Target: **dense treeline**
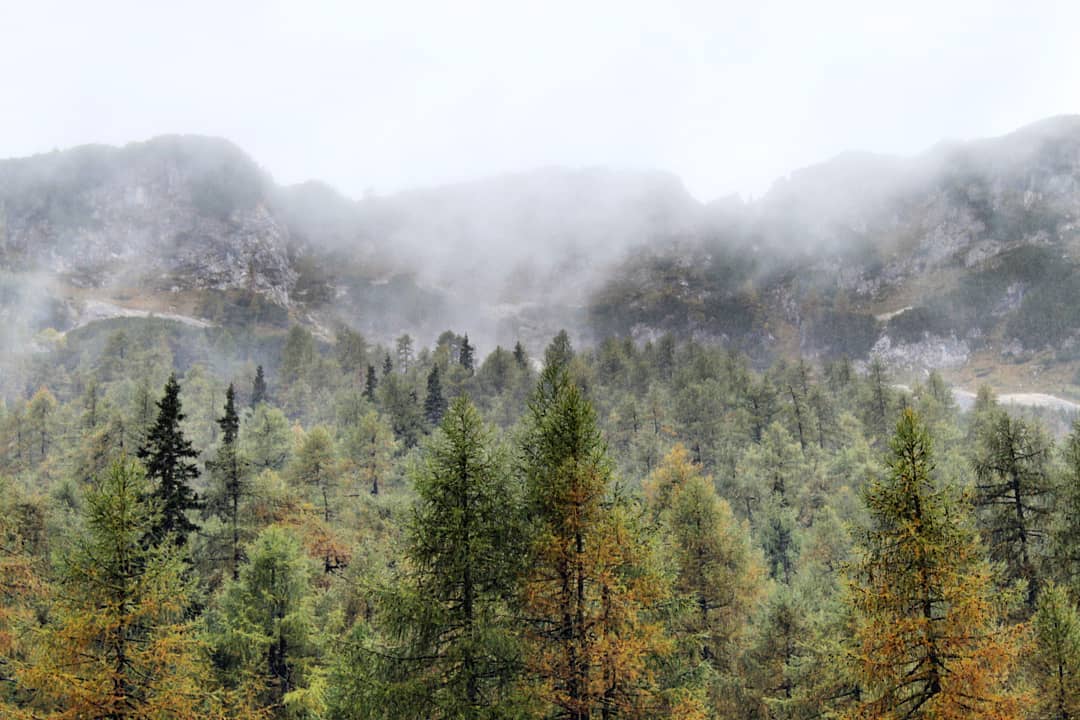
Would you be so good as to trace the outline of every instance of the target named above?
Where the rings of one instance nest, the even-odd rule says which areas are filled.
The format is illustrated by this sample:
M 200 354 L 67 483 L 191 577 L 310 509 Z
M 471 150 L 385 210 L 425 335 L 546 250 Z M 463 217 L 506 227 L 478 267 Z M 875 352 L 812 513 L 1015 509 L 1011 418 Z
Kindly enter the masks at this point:
M 617 338 L 580 352 L 561 333 L 535 359 L 520 345 L 478 356 L 467 335 L 446 332 L 428 349 L 404 335 L 386 348 L 344 329 L 329 343 L 296 326 L 257 364 L 220 341 L 204 356 L 177 343 L 165 324 L 132 322 L 89 344 L 55 349 L 55 373 L 29 369 L 41 381 L 3 409 L 0 427 L 0 714 L 14 718 L 781 718 L 1073 718 L 1080 710 L 1080 427 L 1058 442 L 1034 419 L 1009 415 L 985 389 L 970 412 L 961 413 L 936 373 L 909 392 L 898 391 L 882 364 L 779 362 L 760 372 L 735 352 L 664 338 L 641 346 Z

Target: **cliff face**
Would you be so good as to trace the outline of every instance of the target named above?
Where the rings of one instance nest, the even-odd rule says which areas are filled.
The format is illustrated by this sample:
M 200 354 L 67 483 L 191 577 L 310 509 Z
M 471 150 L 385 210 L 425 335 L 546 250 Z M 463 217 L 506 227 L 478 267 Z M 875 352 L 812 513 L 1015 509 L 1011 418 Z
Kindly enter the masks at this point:
M 592 317 L 602 332 L 629 332 L 648 337 L 664 331 L 736 344 L 754 353 L 867 356 L 874 353 L 909 369 L 964 366 L 979 352 L 1005 353 L 1011 360 L 1050 350 L 1069 360 L 1080 343 L 1080 160 L 1080 117 L 1062 117 L 1043 121 L 1001 138 L 939 146 L 914 159 L 852 154 L 796 172 L 755 203 L 717 207 L 692 241 L 635 255 L 619 268 L 595 297 Z
M 252 289 L 287 307 L 297 276 L 289 261 L 290 231 L 273 209 L 270 182 L 242 152 L 224 141 L 195 137 L 167 137 L 119 148 L 87 146 L 66 152 L 0 162 L 0 252 L 7 270 L 50 273 L 79 288 L 121 287 L 157 291 L 177 289 Z

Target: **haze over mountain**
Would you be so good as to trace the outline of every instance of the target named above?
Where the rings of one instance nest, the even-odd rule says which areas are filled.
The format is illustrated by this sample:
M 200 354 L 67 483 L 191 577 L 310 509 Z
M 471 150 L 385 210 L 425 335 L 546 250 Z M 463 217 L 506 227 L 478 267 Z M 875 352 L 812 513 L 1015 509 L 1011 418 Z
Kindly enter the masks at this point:
M 883 355 L 901 368 L 962 367 L 1045 356 L 1070 366 L 1080 330 L 1080 314 L 1067 302 L 1080 288 L 1074 264 L 1080 251 L 1080 117 L 1051 118 L 1000 138 L 938 145 L 913 158 L 852 153 L 791 173 L 757 201 L 722 199 L 703 204 L 692 198 L 676 177 L 660 172 L 553 167 L 453 185 L 350 200 L 320 182 L 280 187 L 248 155 L 224 139 L 174 135 L 117 147 L 93 146 L 0 162 L 0 254 L 5 272 L 3 305 L 10 349 L 50 327 L 60 331 L 111 315 L 155 311 L 209 324 L 306 322 L 329 335 L 338 321 L 385 340 L 407 331 L 427 340 L 448 327 L 468 332 L 487 347 L 522 339 L 537 343 L 564 325 L 586 342 L 617 332 L 651 339 L 667 332 L 737 346 L 762 359 L 776 355 Z

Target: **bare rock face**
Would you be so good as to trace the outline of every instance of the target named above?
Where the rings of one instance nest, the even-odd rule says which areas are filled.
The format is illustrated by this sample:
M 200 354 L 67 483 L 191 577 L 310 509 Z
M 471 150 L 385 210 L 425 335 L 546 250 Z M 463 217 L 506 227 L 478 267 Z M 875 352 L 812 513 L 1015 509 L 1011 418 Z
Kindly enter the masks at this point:
M 288 306 L 297 277 L 289 262 L 290 232 L 272 209 L 271 181 L 239 150 L 225 141 L 196 137 L 166 137 L 118 148 L 88 146 L 65 152 L 0 162 L 0 255 L 8 269 L 52 273 L 77 286 L 143 288 L 154 290 L 190 289 L 250 289 L 264 294 L 280 305 Z

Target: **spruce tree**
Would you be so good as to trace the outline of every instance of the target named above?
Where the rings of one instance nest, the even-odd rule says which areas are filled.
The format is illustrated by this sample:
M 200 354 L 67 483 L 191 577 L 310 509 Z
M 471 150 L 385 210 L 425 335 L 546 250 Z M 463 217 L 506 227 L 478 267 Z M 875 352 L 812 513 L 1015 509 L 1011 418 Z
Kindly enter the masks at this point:
M 247 481 L 248 465 L 241 456 L 238 445 L 239 431 L 239 417 L 236 411 L 234 386 L 230 384 L 226 392 L 224 414 L 217 422 L 222 432 L 221 443 L 215 458 L 210 464 L 212 482 L 207 504 L 209 510 L 228 523 L 231 534 L 231 572 L 233 580 L 237 579 L 242 558 L 240 523 L 241 502 L 248 492 Z
M 388 376 L 392 373 L 393 369 L 393 364 L 389 353 L 387 353 L 384 358 L 382 373 L 384 377 Z
M 1017 629 L 1004 627 L 1000 615 L 1001 604 L 990 565 L 985 561 L 962 505 L 949 490 L 939 488 L 933 477 L 934 467 L 930 436 L 916 414 L 910 408 L 903 413 L 891 442 L 892 456 L 886 476 L 871 482 L 865 497 L 872 523 L 863 535 L 862 557 L 855 565 L 851 596 L 856 616 L 855 646 L 856 671 L 863 690 L 861 703 L 847 716 L 860 719 L 895 720 L 902 718 L 958 718 L 1008 720 L 1021 717 L 1020 703 L 1008 680 L 1019 650 Z
M 378 384 L 375 367 L 369 364 L 367 367 L 366 373 L 364 395 L 370 402 L 374 403 L 376 398 L 375 394 Z
M 424 408 L 425 417 L 430 424 L 434 425 L 438 425 L 447 408 L 447 402 L 443 396 L 439 374 L 439 365 L 434 365 L 427 379 L 427 394 L 425 399 Z
M 198 528 L 187 516 L 188 511 L 200 508 L 200 501 L 189 483 L 200 475 L 193 460 L 199 456 L 179 426 L 184 417 L 179 397 L 180 387 L 173 372 L 166 383 L 162 399 L 157 403 L 158 414 L 145 442 L 138 450 L 138 456 L 146 464 L 147 477 L 156 483 L 151 494 L 159 502 L 160 516 L 150 525 L 147 540 L 157 545 L 169 538 L 179 547 L 185 544 L 189 533 Z
M 251 403 L 251 407 L 256 407 L 261 403 L 266 402 L 268 398 L 268 392 L 263 367 L 260 363 L 257 367 L 252 387 Z
M 474 370 L 474 348 L 470 345 L 467 332 L 462 339 L 459 351 L 459 364 L 465 369 L 467 373 L 471 375 Z
M 528 367 L 528 358 L 525 350 L 520 341 L 516 341 L 513 351 L 514 359 L 519 368 L 524 369 Z

